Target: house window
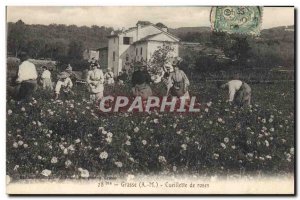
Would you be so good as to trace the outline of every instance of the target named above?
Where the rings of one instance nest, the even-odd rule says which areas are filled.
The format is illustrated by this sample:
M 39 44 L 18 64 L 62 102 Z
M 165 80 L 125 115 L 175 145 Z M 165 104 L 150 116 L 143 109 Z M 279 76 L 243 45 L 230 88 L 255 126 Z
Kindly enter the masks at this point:
M 115 51 L 113 51 L 113 61 L 115 61 Z
M 123 43 L 124 45 L 128 45 L 132 44 L 133 38 L 131 37 L 123 37 Z
M 127 53 L 126 58 L 127 63 L 129 60 L 129 55 Z
M 136 55 L 138 55 L 138 48 L 136 48 Z
M 140 55 L 142 55 L 143 50 L 142 46 L 140 50 Z
M 117 38 L 114 38 L 114 42 L 115 44 L 115 39 Z

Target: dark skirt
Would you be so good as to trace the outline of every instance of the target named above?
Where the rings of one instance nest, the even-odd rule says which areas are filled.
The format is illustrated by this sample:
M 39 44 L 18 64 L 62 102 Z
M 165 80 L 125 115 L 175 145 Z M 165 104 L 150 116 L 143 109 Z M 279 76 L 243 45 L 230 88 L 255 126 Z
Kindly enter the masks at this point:
M 136 96 L 140 96 L 143 98 L 141 99 L 146 99 L 150 96 L 152 96 L 152 90 L 150 86 L 148 84 L 144 83 L 145 84 L 138 84 L 134 87 L 132 89 L 133 95 Z
M 184 96 L 185 92 L 186 94 L 187 88 L 185 86 L 184 82 L 183 81 L 181 82 L 174 83 L 174 84 L 170 89 L 170 93 L 172 96 L 176 96 L 179 97 Z

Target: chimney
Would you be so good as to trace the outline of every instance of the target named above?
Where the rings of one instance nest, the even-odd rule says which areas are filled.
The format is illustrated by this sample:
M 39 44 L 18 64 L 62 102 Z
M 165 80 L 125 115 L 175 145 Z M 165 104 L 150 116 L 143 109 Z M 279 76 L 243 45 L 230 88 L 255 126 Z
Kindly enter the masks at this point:
M 137 33 L 136 40 L 137 42 L 140 38 L 140 34 L 141 24 L 139 23 L 137 23 Z

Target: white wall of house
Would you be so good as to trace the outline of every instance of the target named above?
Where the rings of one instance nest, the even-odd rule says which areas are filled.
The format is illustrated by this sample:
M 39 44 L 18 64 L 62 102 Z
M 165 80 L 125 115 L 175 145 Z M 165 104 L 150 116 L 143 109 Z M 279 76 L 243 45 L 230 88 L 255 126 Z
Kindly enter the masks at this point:
M 116 75 L 118 74 L 118 70 L 117 66 L 119 65 L 119 39 L 116 35 L 116 37 L 109 38 L 108 43 L 108 68 L 109 68 L 113 69 L 113 73 Z
M 130 63 L 134 61 L 149 60 L 153 53 L 157 48 L 158 46 L 162 46 L 162 41 L 173 42 L 169 44 L 174 44 L 175 48 L 174 56 L 178 56 L 178 43 L 172 43 L 175 41 L 169 37 L 165 35 L 162 31 L 151 25 L 142 28 L 139 24 L 137 27 L 131 30 L 125 32 L 114 37 L 109 38 L 108 45 L 108 67 L 113 69 L 114 75 L 117 76 L 122 69 L 126 66 L 126 63 Z M 135 42 L 150 35 L 158 34 L 159 33 L 163 33 L 156 36 L 152 39 L 158 41 L 144 41 L 139 43 L 131 44 Z

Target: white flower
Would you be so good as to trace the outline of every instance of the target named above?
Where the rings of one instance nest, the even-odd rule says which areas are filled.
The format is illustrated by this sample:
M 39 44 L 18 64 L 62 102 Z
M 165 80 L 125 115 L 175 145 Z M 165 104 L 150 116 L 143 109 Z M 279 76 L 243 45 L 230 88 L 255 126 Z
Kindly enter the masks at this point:
M 273 122 L 273 118 L 271 118 L 268 120 L 270 124 L 271 123 Z
M 209 107 L 213 104 L 212 103 L 211 101 L 207 103 L 208 108 Z
M 268 155 L 264 157 L 267 157 L 265 158 L 271 160 L 273 158 L 269 155 Z
M 135 158 L 130 157 L 129 160 L 132 162 L 136 161 L 133 159 Z
M 273 132 L 274 132 L 274 128 L 270 128 L 270 131 Z
M 107 159 L 108 158 L 108 154 L 105 150 L 104 152 L 101 152 L 99 157 L 102 159 Z
M 182 144 L 181 147 L 184 151 L 185 150 L 187 149 L 187 144 Z
M 73 144 L 68 147 L 66 148 L 71 151 L 75 151 L 74 145 Z
M 226 149 L 226 145 L 223 143 L 220 144 L 223 149 Z
M 166 161 L 165 157 L 163 156 L 159 156 L 158 159 L 160 163 L 165 163 Z
M 81 174 L 79 175 L 84 178 L 88 178 L 89 176 L 89 171 L 85 169 L 79 168 L 78 167 L 78 172 L 79 170 Z
M 227 137 L 225 137 L 224 140 L 225 143 L 228 143 L 229 142 L 229 138 Z
M 24 143 L 24 142 L 20 140 L 19 142 L 18 140 L 18 145 L 22 146 Z
M 294 147 L 290 148 L 290 154 L 294 155 L 294 148 L 292 148 Z
M 260 160 L 264 161 L 266 159 L 263 157 L 259 157 L 259 161 Z
M 75 119 L 74 122 L 75 123 L 79 122 Z
M 106 140 L 109 144 L 112 142 L 112 137 L 107 137 Z
M 51 162 L 52 163 L 54 164 L 58 162 L 58 161 L 57 157 L 52 157 Z
M 63 151 L 64 155 L 67 155 L 68 153 L 68 149 L 66 147 Z
M 126 180 L 129 181 L 134 179 L 136 177 L 134 175 L 130 174 L 128 174 Z
M 37 121 L 38 126 L 40 127 L 42 125 L 41 122 Z
M 142 140 L 142 144 L 145 145 L 147 144 L 147 141 L 146 140 Z
M 73 163 L 69 160 L 65 161 L 65 166 L 66 168 L 71 167 L 69 166 Z
M 12 110 L 9 109 L 7 113 L 9 114 L 7 115 L 11 115 L 12 114 Z
M 174 164 L 173 169 L 173 171 L 176 172 L 177 170 L 177 168 Z
M 25 108 L 23 107 L 22 106 L 21 111 L 25 112 Z
M 266 140 L 264 141 L 266 146 L 269 147 L 269 143 L 268 140 Z
M 42 156 L 38 155 L 37 157 L 40 161 L 42 158 Z
M 135 127 L 134 130 L 135 133 L 139 132 L 139 128 L 137 127 Z
M 231 146 L 232 149 L 236 149 L 236 146 L 234 145 Z
M 122 162 L 116 162 L 114 163 L 117 167 L 121 168 L 123 166 Z
M 218 118 L 217 121 L 220 123 L 223 121 L 222 118 Z
M 28 144 L 24 144 L 23 146 L 24 148 L 28 148 Z
M 12 170 L 17 171 L 19 167 L 19 166 L 20 165 L 15 165 L 14 169 Z
M 131 145 L 131 142 L 128 140 L 124 143 L 129 146 Z
M 46 169 L 41 172 L 42 175 L 47 177 L 51 175 L 51 170 Z
M 107 137 L 113 137 L 113 134 L 110 132 L 108 132 L 107 135 Z
M 75 143 L 80 143 L 81 141 L 79 138 L 75 140 Z
M 210 110 L 207 108 L 205 108 L 205 112 L 208 112 Z
M 18 148 L 18 143 L 16 142 L 14 142 L 13 145 L 14 148 Z
M 255 155 L 252 153 L 247 153 L 247 155 L 246 156 L 251 158 Z
M 219 154 L 215 153 L 214 152 L 213 157 L 214 159 L 218 159 L 219 158 Z
M 176 130 L 176 134 L 181 135 L 181 133 L 184 131 L 181 129 L 177 131 Z
M 154 119 L 153 122 L 156 124 L 159 122 L 158 119 Z
M 213 122 L 211 121 L 209 121 L 209 124 L 213 124 Z
M 262 123 L 266 123 L 266 119 L 262 119 Z

